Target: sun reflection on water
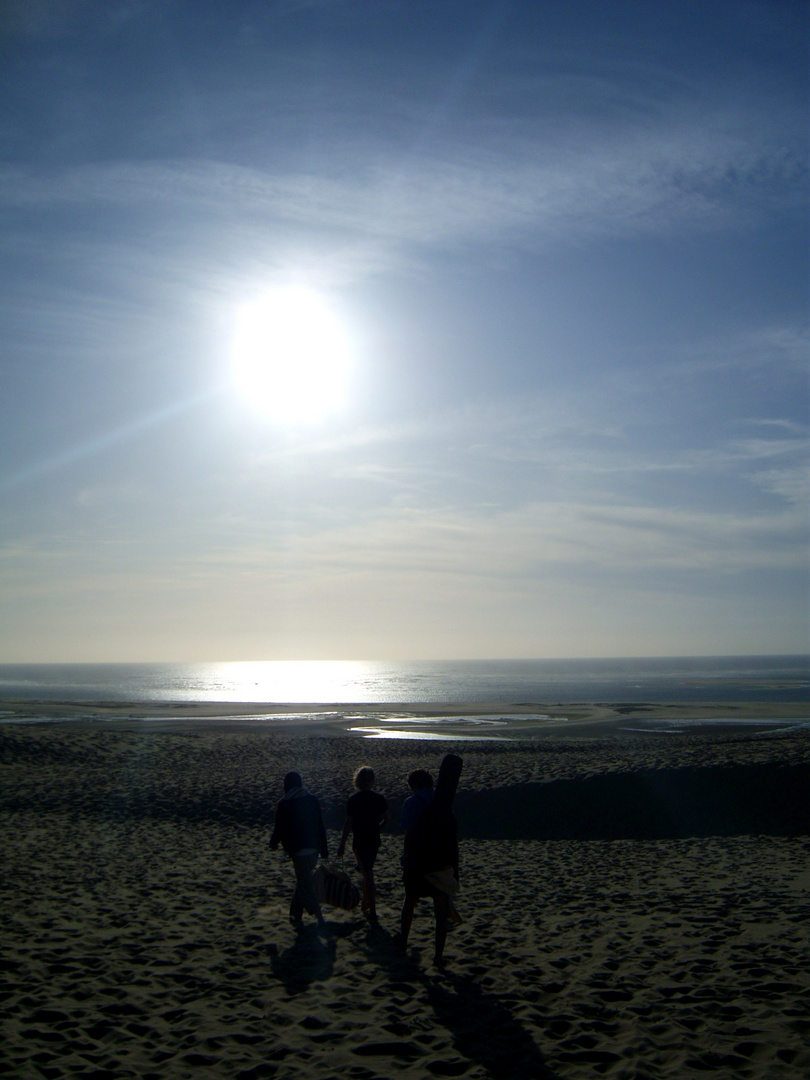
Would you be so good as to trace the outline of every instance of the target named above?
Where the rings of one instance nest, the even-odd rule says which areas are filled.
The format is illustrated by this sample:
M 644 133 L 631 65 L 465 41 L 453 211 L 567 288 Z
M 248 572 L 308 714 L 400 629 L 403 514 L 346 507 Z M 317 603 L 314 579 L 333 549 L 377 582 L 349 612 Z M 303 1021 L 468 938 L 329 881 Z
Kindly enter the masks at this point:
M 382 666 L 373 662 L 350 661 L 235 661 L 207 665 L 206 677 L 209 684 L 203 700 L 241 702 L 319 703 L 349 703 L 367 700 L 369 690 L 379 678 Z

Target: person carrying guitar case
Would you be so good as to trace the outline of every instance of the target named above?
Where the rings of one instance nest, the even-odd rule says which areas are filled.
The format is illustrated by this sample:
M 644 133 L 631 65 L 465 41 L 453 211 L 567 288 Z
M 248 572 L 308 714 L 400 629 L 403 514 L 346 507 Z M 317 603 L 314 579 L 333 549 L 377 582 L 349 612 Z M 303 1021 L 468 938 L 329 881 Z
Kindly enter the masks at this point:
M 405 897 L 401 915 L 401 945 L 406 948 L 417 901 L 428 896 L 433 900 L 435 923 L 435 944 L 433 964 L 442 966 L 448 923 L 452 908 L 452 897 L 458 889 L 459 865 L 456 820 L 452 812 L 452 804 L 462 766 L 461 758 L 451 754 L 445 757 L 440 768 L 439 779 L 434 790 L 431 774 L 422 768 L 409 773 L 408 784 L 414 794 L 403 805 L 401 824 L 405 831 L 402 866 Z

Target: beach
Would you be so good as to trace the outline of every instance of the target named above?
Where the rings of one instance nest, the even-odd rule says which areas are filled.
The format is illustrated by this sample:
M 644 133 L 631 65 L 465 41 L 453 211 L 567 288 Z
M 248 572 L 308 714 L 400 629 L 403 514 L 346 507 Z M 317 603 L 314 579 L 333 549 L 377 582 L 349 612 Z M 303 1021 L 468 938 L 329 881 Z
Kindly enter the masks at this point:
M 790 727 L 807 706 L 579 706 L 530 703 L 369 707 L 158 705 L 3 702 L 0 736 L 0 808 L 3 820 L 2 930 L 2 1074 L 13 1077 L 302 1077 L 558 1077 L 677 1078 L 699 1076 L 799 1079 L 810 1072 L 810 730 Z M 293 879 L 288 859 L 267 847 L 284 771 L 296 767 L 322 804 L 332 852 L 336 849 L 353 771 L 371 764 L 394 817 L 377 862 L 379 930 L 369 926 L 358 912 L 325 908 L 326 932 L 310 924 L 297 934 L 287 917 Z M 455 807 L 461 841 L 461 924 L 449 935 L 444 969 L 432 967 L 432 917 L 428 901 L 421 902 L 406 952 L 394 940 L 402 898 L 398 817 L 411 767 L 437 768 L 448 749 L 462 754 L 464 766 Z M 487 741 L 467 740 L 471 717 L 486 722 Z M 377 729 L 405 731 L 404 738 L 363 738 Z

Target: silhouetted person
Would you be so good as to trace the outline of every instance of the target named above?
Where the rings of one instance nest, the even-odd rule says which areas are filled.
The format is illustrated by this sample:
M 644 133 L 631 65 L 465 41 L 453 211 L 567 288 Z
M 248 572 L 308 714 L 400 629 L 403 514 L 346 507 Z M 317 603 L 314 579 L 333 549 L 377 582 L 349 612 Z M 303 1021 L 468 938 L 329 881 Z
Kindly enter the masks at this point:
M 408 783 L 413 794 L 402 806 L 401 825 L 405 832 L 402 864 L 405 895 L 401 916 L 401 938 L 403 949 L 407 944 L 417 901 L 424 897 L 432 897 L 435 917 L 435 939 L 434 964 L 441 965 L 451 907 L 451 892 L 457 888 L 458 876 L 458 850 L 456 822 L 448 803 L 436 808 L 432 776 L 425 769 L 416 769 L 409 774 Z M 436 883 L 443 878 L 450 878 L 443 889 Z
M 390 823 L 390 814 L 385 797 L 373 790 L 375 779 L 374 770 L 367 766 L 358 769 L 354 777 L 354 784 L 358 791 L 347 800 L 346 819 L 337 853 L 338 857 L 343 857 L 348 834 L 352 832 L 352 848 L 362 875 L 362 909 L 372 924 L 377 922 L 373 869 L 380 843 L 380 827 Z
M 324 859 L 328 858 L 327 840 L 318 800 L 304 789 L 302 780 L 298 772 L 290 771 L 284 777 L 284 796 L 277 806 L 274 827 L 270 842 L 271 850 L 277 850 L 279 842 L 292 861 L 296 879 L 296 885 L 290 904 L 290 920 L 296 928 L 301 928 L 304 909 L 316 918 L 319 926 L 323 926 L 324 922 L 318 900 L 315 893 L 312 875 L 320 854 Z

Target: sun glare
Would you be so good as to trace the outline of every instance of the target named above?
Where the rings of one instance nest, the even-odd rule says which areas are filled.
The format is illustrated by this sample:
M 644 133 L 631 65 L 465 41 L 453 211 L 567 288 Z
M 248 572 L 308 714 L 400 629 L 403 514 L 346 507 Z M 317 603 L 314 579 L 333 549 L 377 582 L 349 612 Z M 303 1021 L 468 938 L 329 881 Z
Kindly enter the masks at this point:
M 351 350 L 345 330 L 335 313 L 317 293 L 297 288 L 273 290 L 243 307 L 239 314 L 233 345 L 232 369 L 235 383 L 252 404 L 275 420 L 287 422 L 304 422 L 317 419 L 345 405 L 351 362 Z

